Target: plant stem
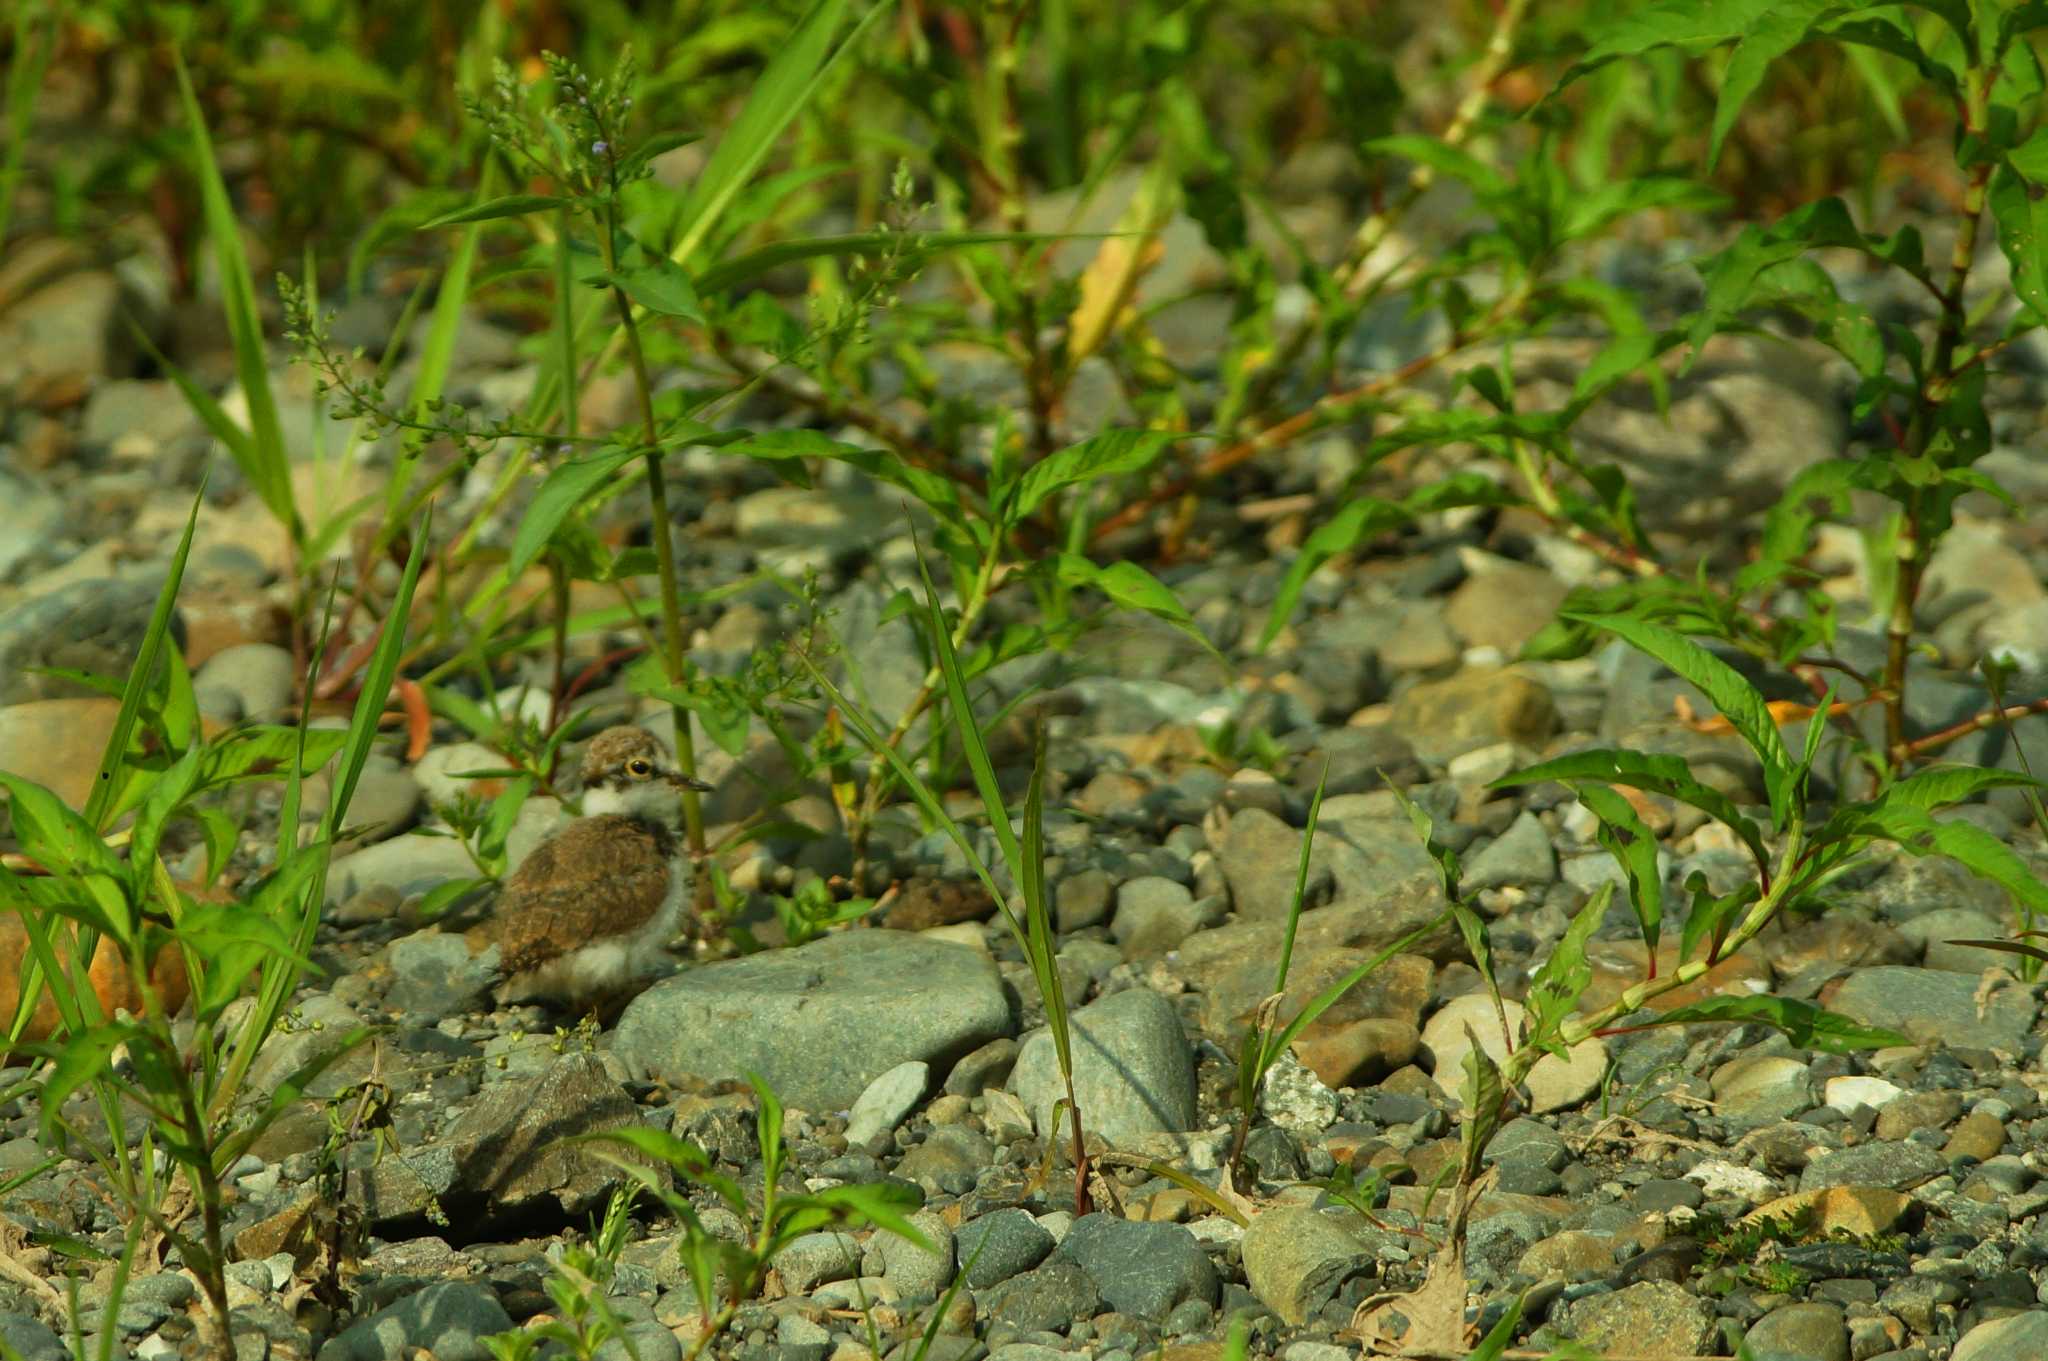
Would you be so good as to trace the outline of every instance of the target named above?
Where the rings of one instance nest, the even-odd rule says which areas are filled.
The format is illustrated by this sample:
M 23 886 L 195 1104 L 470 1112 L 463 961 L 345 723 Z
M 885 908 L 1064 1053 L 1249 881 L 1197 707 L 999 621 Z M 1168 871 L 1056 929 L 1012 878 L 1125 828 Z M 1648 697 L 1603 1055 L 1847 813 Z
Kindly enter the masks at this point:
M 665 677 L 671 686 L 682 686 L 688 673 L 683 644 L 681 603 L 658 422 L 652 403 L 652 382 L 631 301 L 617 284 L 610 289 L 626 340 L 644 429 L 645 465 L 651 512 L 651 535 L 657 563 L 663 623 L 662 654 Z M 695 776 L 697 765 L 688 709 L 673 700 L 674 742 L 678 765 L 685 776 Z M 681 795 L 686 842 L 694 856 L 702 857 L 705 845 L 702 807 L 698 793 L 686 789 Z M 616 274 L 615 203 L 608 200 L 599 236 L 607 274 Z M 699 875 L 697 885 L 700 900 L 708 899 L 710 879 Z
M 890 766 L 879 751 L 874 756 L 854 824 L 849 830 L 857 883 L 866 871 L 867 851 L 872 825 L 887 787 Z M 1000 540 L 992 537 L 990 549 L 985 555 L 967 598 L 962 601 L 960 617 L 951 635 L 954 651 L 964 646 L 989 602 Z M 936 662 L 930 666 L 919 687 L 885 741 L 886 749 L 897 750 L 915 722 L 929 706 L 943 680 L 943 671 Z
M 1941 315 L 1932 352 L 1901 450 L 1908 459 L 1924 458 L 1934 434 L 1937 417 L 1951 396 L 1957 371 L 1956 356 L 1968 323 L 1963 297 L 1975 256 L 1993 163 L 1983 156 L 1971 168 L 1959 212 L 1946 285 L 1940 297 Z M 1900 567 L 1886 632 L 1887 650 L 1883 680 L 1886 760 L 1895 774 L 1914 754 L 1905 734 L 1907 671 L 1914 612 L 1932 544 L 1924 533 L 1925 499 L 1917 486 L 1909 493 L 1895 549 Z M 1976 64 L 1968 70 L 1959 109 L 1964 135 L 1981 136 L 1989 117 L 1989 74 Z

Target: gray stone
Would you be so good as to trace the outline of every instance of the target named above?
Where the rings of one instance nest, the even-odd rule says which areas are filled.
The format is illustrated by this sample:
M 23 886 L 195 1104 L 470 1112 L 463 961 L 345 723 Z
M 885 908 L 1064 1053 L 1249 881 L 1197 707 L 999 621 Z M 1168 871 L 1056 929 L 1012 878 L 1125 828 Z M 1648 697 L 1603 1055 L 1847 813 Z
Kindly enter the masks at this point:
M 2029 989 L 2020 985 L 1998 988 L 1979 1010 L 1976 977 L 1937 969 L 1880 966 L 1860 969 L 1843 981 L 1828 1004 L 1832 1010 L 1867 1025 L 1899 1030 L 1915 1043 L 2019 1052 L 2039 1008 Z
M 995 1159 L 995 1145 L 984 1133 L 968 1124 L 933 1127 L 921 1143 L 904 1155 L 896 1167 L 897 1176 L 940 1193 L 963 1194 L 974 1186 L 982 1169 Z
M 0 504 L 6 505 L 8 514 L 0 519 L 0 581 L 28 574 L 62 557 L 62 541 L 68 527 L 63 500 L 47 488 L 0 470 Z
M 626 1174 L 587 1146 L 562 1142 L 574 1136 L 637 1125 L 639 1108 L 595 1055 L 570 1053 L 533 1078 L 489 1084 L 440 1141 L 407 1149 L 403 1158 L 379 1158 L 350 1182 L 352 1196 L 375 1221 L 389 1221 L 425 1212 L 432 1201 L 455 1199 L 487 1216 L 545 1208 L 577 1219 L 598 1208 Z
M 893 1233 L 883 1232 L 877 1235 L 884 1266 L 883 1277 L 907 1299 L 934 1300 L 951 1284 L 954 1272 L 955 1234 L 942 1217 L 933 1211 L 925 1210 L 910 1216 L 909 1221 L 932 1244 L 929 1249 Z
M 1745 1342 L 1755 1361 L 1850 1361 L 1851 1351 L 1843 1311 L 1838 1305 L 1821 1301 L 1780 1306 L 1756 1322 L 1745 1335 Z
M 1003 1323 L 1025 1332 L 1064 1331 L 1078 1318 L 1092 1316 L 1100 1309 L 1101 1297 L 1087 1272 L 1071 1261 L 1053 1260 L 1035 1269 L 1009 1278 L 987 1291 L 981 1311 L 992 1322 Z
M 619 1021 L 612 1050 L 632 1074 L 667 1081 L 732 1078 L 756 1070 L 788 1105 L 814 1111 L 844 1110 L 880 1073 L 911 1059 L 943 1067 L 1014 1028 L 1010 1007 L 994 962 L 965 946 L 895 931 L 874 930 L 826 936 L 805 946 L 701 966 L 658 984 L 631 1002 Z
M 0 613 L 0 706 L 38 699 L 90 695 L 100 692 L 33 668 L 56 668 L 92 672 L 119 680 L 125 677 L 139 650 L 154 608 L 161 582 L 129 577 L 83 580 L 29 598 Z M 181 615 L 173 611 L 171 636 L 182 648 L 185 637 Z
M 289 709 L 298 669 L 290 651 L 269 643 L 246 643 L 227 647 L 209 658 L 192 677 L 195 699 L 203 713 L 230 722 L 246 719 L 262 722 L 274 721 Z
M 1349 1282 L 1377 1270 L 1370 1247 L 1335 1216 L 1302 1206 L 1273 1207 L 1253 1218 L 1242 1239 L 1242 1255 L 1246 1279 L 1257 1298 L 1289 1325 L 1300 1326 L 1318 1314 Z
M 969 1287 L 981 1291 L 1039 1265 L 1056 1247 L 1054 1236 L 1023 1209 L 1001 1208 L 963 1225 L 956 1236 L 956 1252 Z
M 1117 1146 L 1153 1133 L 1193 1129 L 1197 1116 L 1192 1051 L 1173 1004 L 1159 994 L 1143 988 L 1113 994 L 1071 1014 L 1073 1086 L 1084 1130 Z M 1052 1137 L 1054 1104 L 1067 1094 L 1050 1031 L 1038 1030 L 1024 1040 L 1010 1086 L 1030 1112 L 1041 1134 Z
M 795 1296 L 807 1294 L 821 1284 L 853 1278 L 859 1272 L 862 1254 L 860 1245 L 846 1233 L 826 1231 L 803 1235 L 790 1242 L 774 1259 L 775 1268 L 787 1291 Z
M 1109 874 L 1101 868 L 1089 867 L 1060 879 L 1055 888 L 1055 914 L 1058 931 L 1064 935 L 1099 925 L 1108 920 L 1115 897 L 1115 886 Z
M 1325 817 L 1311 852 L 1304 908 L 1348 912 L 1361 919 L 1349 943 L 1363 948 L 1381 947 L 1436 919 L 1445 907 L 1442 887 L 1426 849 L 1408 824 L 1387 819 Z M 1298 871 L 1302 833 L 1265 811 L 1251 807 L 1234 814 L 1216 854 L 1242 925 L 1251 921 L 1284 919 L 1290 911 Z M 1448 929 L 1414 947 L 1422 954 L 1449 945 L 1452 932 Z
M 944 1083 L 944 1092 L 973 1098 L 989 1088 L 1000 1088 L 1006 1081 L 1013 1068 L 1019 1048 L 1015 1040 L 1005 1036 L 991 1041 L 970 1053 L 954 1064 Z
M 1814 1156 L 1800 1175 L 1799 1191 L 1809 1191 L 1838 1186 L 1875 1186 L 1903 1192 L 1925 1183 L 1947 1171 L 1946 1161 L 1937 1148 L 1909 1140 L 1890 1142 L 1881 1141 L 1832 1150 Z
M 1472 856 L 1464 866 L 1460 886 L 1464 893 L 1508 886 L 1547 886 L 1557 879 L 1557 859 L 1548 831 L 1535 814 L 1523 811 L 1499 837 Z
M 394 940 L 384 953 L 392 975 L 385 998 L 392 1007 L 423 1019 L 437 1019 L 483 1009 L 500 975 L 497 945 L 490 945 L 477 952 L 464 936 L 428 929 Z
M 1055 1261 L 1071 1261 L 1087 1272 L 1104 1301 L 1117 1312 L 1158 1323 L 1187 1301 L 1198 1301 L 1213 1308 L 1221 1287 L 1215 1267 L 1192 1233 L 1180 1224 L 1136 1222 L 1097 1212 L 1077 1219 L 1053 1256 Z
M 1118 891 L 1118 905 L 1110 933 L 1122 948 L 1125 959 L 1152 959 L 1167 953 L 1196 931 L 1221 924 L 1227 909 L 1222 897 L 1195 898 L 1184 884 L 1162 876 L 1144 876 L 1127 881 Z
M 20 1314 L 0 1313 L 0 1344 L 25 1361 L 68 1361 L 70 1354 L 57 1334 L 38 1319 Z
M 432 1284 L 359 1321 L 325 1343 L 318 1352 L 318 1361 L 399 1361 L 417 1347 L 429 1349 L 438 1361 L 489 1361 L 491 1354 L 479 1338 L 512 1329 L 512 1322 L 489 1287 L 476 1283 L 451 1281 Z
M 2031 1310 L 1978 1324 L 1960 1338 L 1951 1354 L 1950 1361 L 1995 1361 L 2048 1355 L 2048 1311 Z
M 832 1348 L 832 1338 L 829 1331 L 817 1323 L 798 1314 L 782 1314 L 776 1321 L 776 1345 L 781 1361 L 822 1361 Z
M 879 1134 L 892 1130 L 922 1099 L 930 1080 L 930 1067 L 925 1063 L 913 1060 L 895 1066 L 874 1079 L 855 1102 L 850 1112 L 845 1136 L 850 1146 L 863 1146 Z
M 335 859 L 326 883 L 326 902 L 332 907 L 371 888 L 388 888 L 403 899 L 423 894 L 448 882 L 475 877 L 475 866 L 461 843 L 455 839 L 416 832 L 396 836 Z
M 1593 1295 L 1557 1306 L 1551 1321 L 1558 1335 L 1584 1343 L 1599 1352 L 1641 1357 L 1692 1358 L 1707 1354 L 1716 1336 L 1713 1305 L 1670 1281 L 1644 1281 L 1613 1292 Z

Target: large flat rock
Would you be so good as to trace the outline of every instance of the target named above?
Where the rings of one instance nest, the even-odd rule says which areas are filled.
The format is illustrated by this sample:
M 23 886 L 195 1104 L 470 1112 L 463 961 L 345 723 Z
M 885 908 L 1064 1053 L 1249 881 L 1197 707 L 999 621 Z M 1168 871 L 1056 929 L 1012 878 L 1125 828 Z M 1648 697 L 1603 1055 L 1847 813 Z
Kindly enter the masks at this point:
M 633 1074 L 666 1081 L 727 1079 L 757 1072 L 786 1104 L 814 1111 L 847 1109 L 876 1077 L 904 1062 L 923 1061 L 941 1075 L 958 1059 L 991 1040 L 1014 1034 L 1015 1021 L 995 963 L 970 947 L 903 932 L 871 929 L 828 936 L 805 946 L 701 966 L 658 984 L 628 1005 L 615 1031 L 614 1052 Z

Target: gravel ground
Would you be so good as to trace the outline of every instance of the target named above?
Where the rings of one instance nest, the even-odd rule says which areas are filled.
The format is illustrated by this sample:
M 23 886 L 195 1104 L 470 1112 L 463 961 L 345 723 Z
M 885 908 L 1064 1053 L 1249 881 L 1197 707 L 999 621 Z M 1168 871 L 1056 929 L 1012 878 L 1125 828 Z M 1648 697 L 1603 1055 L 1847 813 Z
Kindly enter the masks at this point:
M 554 1138 L 641 1122 L 693 1139 L 757 1193 L 763 1168 L 742 1068 L 758 1070 L 787 1105 L 792 1188 L 888 1180 L 917 1188 L 932 1254 L 878 1233 L 801 1239 L 712 1351 L 747 1361 L 861 1361 L 875 1342 L 897 1357 L 964 1267 L 933 1352 L 943 1361 L 1212 1359 L 1240 1316 L 1256 1355 L 1340 1361 L 1360 1302 L 1419 1282 L 1449 1199 L 1429 1190 L 1457 1152 L 1465 1021 L 1492 1008 L 1452 934 L 1399 955 L 1310 1027 L 1265 1089 L 1248 1226 L 1144 1165 L 1161 1160 L 1213 1188 L 1227 1152 L 1238 1031 L 1269 988 L 1312 787 L 1328 779 L 1289 995 L 1304 999 L 1442 909 L 1443 887 L 1385 780 L 1401 785 L 1464 858 L 1462 894 L 1490 919 L 1502 986 L 1516 995 L 1589 895 L 1620 876 L 1565 788 L 1487 789 L 1517 765 L 1598 742 L 1678 755 L 1740 803 L 1762 802 L 1761 774 L 1743 746 L 1680 720 L 1691 687 L 1617 644 L 1574 663 L 1511 662 L 1571 586 L 1602 578 L 1591 556 L 1526 516 L 1451 514 L 1317 574 L 1273 648 L 1255 646 L 1304 521 L 1244 519 L 1238 500 L 1337 493 L 1362 458 L 1363 430 L 1308 441 L 1200 507 L 1194 556 L 1161 571 L 1229 667 L 1179 631 L 1142 616 L 1116 616 L 1066 650 L 997 667 L 992 699 L 1036 690 L 1051 740 L 1046 842 L 1088 1135 L 1112 1152 L 1095 1212 L 1077 1216 L 1071 1171 L 1044 1168 L 1058 1075 L 1032 975 L 951 843 L 893 808 L 876 828 L 876 881 L 897 891 L 863 927 L 787 948 L 765 895 L 855 867 L 823 785 L 805 788 L 786 815 L 821 835 L 765 841 L 728 866 L 762 953 L 685 961 L 602 1030 L 530 1009 L 496 1010 L 464 919 L 422 926 L 419 897 L 472 869 L 456 842 L 429 834 L 460 772 L 496 762 L 446 727 L 425 760 L 375 759 L 348 819 L 365 829 L 335 866 L 314 979 L 254 1079 L 265 1090 L 358 1022 L 382 1026 L 312 1093 L 343 1108 L 368 1083 L 389 1091 L 390 1138 L 348 1144 L 345 1182 L 321 1181 L 328 1102 L 298 1105 L 230 1171 L 233 1301 L 257 1358 L 483 1357 L 477 1338 L 549 1312 L 549 1257 L 600 1213 L 620 1174 Z M 1482 1328 L 1520 1298 L 1528 1349 L 1573 1337 L 1611 1357 L 1755 1356 L 1760 1361 L 1978 1361 L 2048 1355 L 2048 1196 L 2041 989 L 1968 940 L 2012 932 L 2006 895 L 1945 861 L 1879 852 L 1820 916 L 1785 923 L 1686 991 L 1810 998 L 1913 1043 L 1847 1057 L 1806 1051 L 1760 1026 L 1627 1030 L 1537 1066 L 1470 1217 L 1469 1307 Z M 0 354 L 27 336 L 70 335 L 21 361 L 0 487 L 0 765 L 81 795 L 111 704 L 30 666 L 125 668 L 209 444 L 172 389 L 106 345 L 121 280 L 83 266 L 0 314 Z M 1626 397 L 1587 416 L 1582 443 L 1633 470 L 1651 521 L 1721 557 L 1797 468 L 1857 442 L 1843 376 L 1797 344 L 1723 339 L 1674 391 L 1668 426 Z M 778 486 L 750 467 L 696 453 L 674 460 L 694 586 L 814 570 L 850 667 L 886 714 L 920 679 L 907 622 L 880 622 L 912 559 L 908 527 L 892 502 L 834 469 L 814 491 Z M 2040 695 L 2048 662 L 2048 495 L 2038 371 L 1993 384 L 1996 450 L 1981 466 L 2008 480 L 2020 512 L 1971 496 L 1930 570 L 1923 617 L 1938 657 L 1915 660 L 1912 721 L 1930 731 L 1984 707 L 1975 661 L 1995 650 L 2021 663 L 2016 699 Z M 222 722 L 279 717 L 294 699 L 281 536 L 217 457 L 178 623 L 203 711 Z M 644 1209 L 610 1287 L 641 1361 L 682 1356 L 697 1310 L 668 1217 Z M 81 1161 L 62 1161 L 0 1196 L 22 1260 L 51 1272 L 55 1237 L 115 1242 L 119 1226 Z M 192 1280 L 161 1269 L 133 1279 L 116 1315 L 83 1288 L 81 1324 L 139 1359 L 199 1354 Z M 723 672 L 798 627 L 783 590 L 761 584 L 706 608 L 693 655 Z M 1671 886 L 1697 871 L 1725 889 L 1746 861 L 1687 807 L 1644 796 Z M 710 820 L 728 826 L 754 811 L 778 753 L 765 737 L 736 761 L 709 749 Z M 1591 949 L 1596 1003 L 1642 976 L 1646 961 L 1623 889 Z M 32 1361 L 63 1354 L 39 1293 L 0 1277 L 0 1339 Z M 1562 398 L 1593 344 L 1553 338 L 1516 349 L 1526 406 Z M 461 355 L 458 393 L 523 392 L 519 354 L 483 329 Z M 1956 811 L 2048 872 L 2023 802 L 2002 791 Z M 2048 727 L 1959 742 L 1953 758 L 2048 771 Z M 299 464 L 301 494 L 336 506 L 380 483 L 375 449 L 365 465 Z M 360 1230 L 360 1252 L 329 1295 L 307 1215 Z M 0 1176 L 41 1161 L 33 1106 L 1 1109 Z M 1853 537 L 1823 541 L 1826 589 L 1847 603 L 1868 594 Z M 589 693 L 595 720 L 666 721 L 616 685 Z M 516 859 L 564 816 L 537 797 L 512 838 Z M 1867 660 L 1883 643 L 1845 606 L 1842 652 Z M 250 805 L 244 871 L 271 839 L 262 795 Z M 288 430 L 305 426 L 304 379 L 281 373 Z M 998 384 L 1006 373 L 953 356 L 950 382 Z M 1367 1215 L 1326 1183 L 1384 1181 Z M 1392 328 L 1360 345 L 1423 350 L 1430 338 Z M 1824 798 L 1859 777 L 1823 761 Z

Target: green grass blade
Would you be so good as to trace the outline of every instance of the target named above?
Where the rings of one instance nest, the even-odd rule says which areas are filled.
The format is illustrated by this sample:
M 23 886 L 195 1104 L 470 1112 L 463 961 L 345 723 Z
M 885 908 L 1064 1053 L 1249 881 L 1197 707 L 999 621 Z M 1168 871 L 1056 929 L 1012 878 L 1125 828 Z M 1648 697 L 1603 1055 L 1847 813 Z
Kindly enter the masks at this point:
M 686 196 L 680 217 L 686 228 L 670 258 L 686 265 L 784 131 L 812 96 L 824 75 L 886 6 L 873 5 L 835 52 L 831 45 L 848 9 L 847 0 L 818 0 L 799 22 L 755 84 L 741 112 L 720 142 Z
M 1273 988 L 1274 993 L 1285 993 L 1300 916 L 1303 911 L 1314 842 L 1327 783 L 1328 761 L 1326 757 L 1307 815 L 1297 868 L 1297 872 Z
M 932 577 L 920 551 L 917 560 L 926 595 L 927 626 L 964 753 L 999 846 L 1014 879 L 1021 887 L 1023 880 L 1023 854 L 1016 833 L 1011 826 L 991 759 L 973 716 L 973 710 L 960 661 L 951 644 L 950 634 Z
M 40 13 L 34 4 L 25 4 L 16 12 L 11 43 L 12 60 L 9 67 L 5 96 L 6 142 L 4 153 L 0 153 L 0 245 L 4 245 L 11 222 L 12 208 L 25 157 L 35 97 L 42 84 L 57 38 L 55 5 Z M 37 20 L 42 20 L 40 32 L 36 32 Z
M 207 231 L 213 240 L 238 380 L 249 410 L 251 442 L 236 454 L 245 476 L 274 516 L 287 527 L 295 546 L 303 545 L 304 529 L 295 505 L 286 447 L 268 374 L 268 362 L 252 276 L 225 185 L 217 165 L 205 120 L 181 54 L 173 47 L 172 56 L 190 136 Z
M 108 737 L 84 811 L 85 820 L 102 833 L 121 784 L 119 777 L 141 708 L 151 692 L 153 678 L 169 634 L 172 613 L 195 533 L 197 516 L 204 497 L 204 484 L 196 496 L 147 626 L 136 661 L 130 668 L 113 728 Z
M 401 581 L 386 615 L 383 631 L 364 673 L 362 685 L 333 775 L 328 806 L 321 822 L 318 841 L 306 851 L 318 850 L 319 862 L 310 875 L 292 941 L 292 953 L 301 959 L 309 955 L 321 915 L 332 848 L 377 734 L 378 722 L 397 676 L 413 602 L 432 527 L 430 513 L 418 523 Z M 208 1106 L 216 1119 L 233 1105 L 251 1062 L 280 1019 L 302 972 L 291 959 L 274 958 L 265 964 L 255 1006 L 251 1008 L 235 1038 L 232 1059 Z
M 442 281 L 435 300 L 411 396 L 413 415 L 425 416 L 444 391 L 467 301 L 485 224 L 473 221 L 461 234 Z M 386 491 L 386 522 L 397 520 L 405 506 L 420 448 L 416 443 L 400 456 Z M 479 204 L 489 201 L 494 189 L 495 161 L 487 159 L 479 179 L 477 198 Z

